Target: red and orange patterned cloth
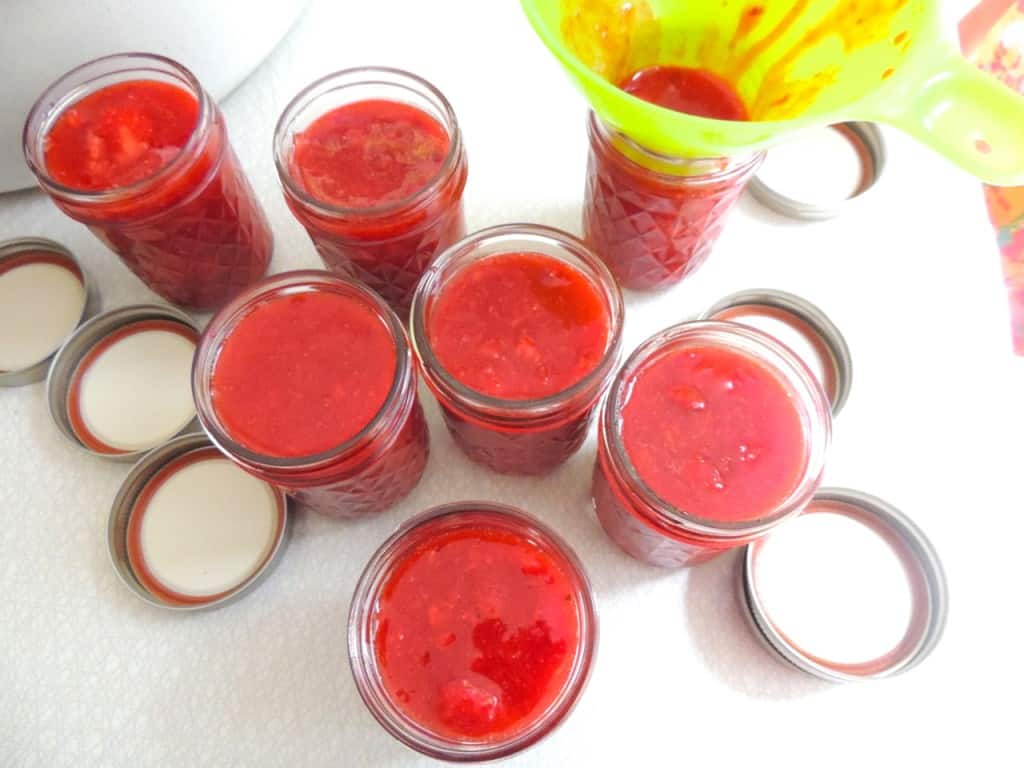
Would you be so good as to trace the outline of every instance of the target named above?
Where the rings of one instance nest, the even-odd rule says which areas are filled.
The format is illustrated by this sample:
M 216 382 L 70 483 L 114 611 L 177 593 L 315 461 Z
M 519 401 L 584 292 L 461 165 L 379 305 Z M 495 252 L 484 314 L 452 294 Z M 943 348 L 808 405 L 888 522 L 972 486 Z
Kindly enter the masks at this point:
M 963 19 L 960 25 L 961 44 L 965 54 L 981 68 L 993 74 L 1010 87 L 1024 94 L 1024 0 L 984 0 Z M 997 187 L 985 186 L 985 195 L 990 217 L 997 230 L 997 238 L 1002 256 L 1003 273 L 1009 297 L 1014 349 L 1017 354 L 1024 355 L 1024 187 Z M 1024 141 L 1024 126 L 1020 140 Z

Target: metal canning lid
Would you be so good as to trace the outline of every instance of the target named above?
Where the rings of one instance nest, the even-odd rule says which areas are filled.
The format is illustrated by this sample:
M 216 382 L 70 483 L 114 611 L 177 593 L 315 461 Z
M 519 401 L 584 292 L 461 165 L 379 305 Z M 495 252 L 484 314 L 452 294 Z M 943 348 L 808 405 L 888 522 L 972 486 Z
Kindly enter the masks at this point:
M 802 514 L 770 536 L 745 546 L 740 563 L 740 587 L 751 623 L 759 638 L 774 653 L 804 672 L 835 683 L 888 677 L 912 669 L 929 655 L 941 638 L 948 612 L 948 590 L 939 557 L 926 536 L 906 515 L 880 499 L 858 491 L 838 488 L 821 489 Z
M 37 355 L 29 355 L 35 358 L 4 370 L 3 353 L 10 350 L 0 349 L 0 386 L 16 387 L 44 380 L 51 362 L 64 342 L 99 306 L 99 296 L 91 285 L 85 271 L 69 249 L 54 241 L 43 238 L 27 237 L 0 242 L 0 278 L 20 267 L 34 265 L 51 265 L 69 271 L 81 285 L 82 295 L 67 295 L 65 300 L 75 305 L 66 307 L 65 317 L 61 318 L 54 305 L 55 297 L 27 295 L 28 303 L 18 308 L 9 303 L 0 309 L 0 322 L 30 324 L 31 330 L 48 338 L 36 338 L 35 342 L 46 347 Z M 45 279 L 50 283 L 50 288 L 68 290 L 68 286 L 60 285 L 59 275 L 49 272 L 32 276 L 36 284 Z M 24 343 L 29 327 L 6 330 L 17 330 L 16 336 Z M 30 312 L 37 307 L 40 314 L 39 319 L 27 317 L 24 313 Z M 25 285 L 12 286 L 11 290 L 24 291 Z M 18 352 L 23 356 L 32 350 L 23 349 Z M 48 322 L 42 325 L 38 320 L 45 318 Z M 77 290 L 72 286 L 71 293 L 76 294 Z
M 844 122 L 807 131 L 790 140 L 769 149 L 761 166 L 748 185 L 749 191 L 758 202 L 785 216 L 808 220 L 821 220 L 837 216 L 847 204 L 865 194 L 879 179 L 884 169 L 886 157 L 883 135 L 877 125 L 867 122 Z
M 801 358 L 820 382 L 831 403 L 833 415 L 839 414 L 848 397 L 852 386 L 853 368 L 851 353 L 843 335 L 831 320 L 820 308 L 803 298 L 786 292 L 768 289 L 754 289 L 734 293 L 719 300 L 703 313 L 699 319 L 738 322 L 769 334 L 787 346 Z
M 191 612 L 218 608 L 233 602 L 252 590 L 266 578 L 278 563 L 290 536 L 287 496 L 283 490 L 245 473 L 221 454 L 204 433 L 194 433 L 179 436 L 152 450 L 136 463 L 125 479 L 113 502 L 108 521 L 108 546 L 111 562 L 121 581 L 144 602 L 157 607 L 180 612 Z M 216 459 L 226 463 L 248 483 L 262 485 L 272 497 L 277 517 L 276 527 L 267 538 L 268 545 L 253 568 L 232 586 L 212 594 L 179 596 L 160 585 L 167 583 L 149 571 L 151 560 L 145 551 L 147 534 L 138 520 L 133 525 L 133 516 L 149 513 L 157 492 L 174 473 L 187 467 L 191 456 L 197 460 Z M 213 568 L 178 541 L 168 541 L 168 532 L 179 532 L 165 520 L 149 538 L 164 533 L 162 544 L 164 553 L 169 551 L 194 568 L 198 562 L 204 575 Z M 207 553 L 221 539 L 205 538 L 203 550 Z M 192 494 L 202 494 L 202 484 L 190 483 Z M 195 528 L 184 522 L 185 530 L 194 532 Z M 190 508 L 195 513 L 202 514 L 208 510 Z M 223 491 L 225 486 L 220 484 L 217 491 Z M 238 547 L 233 540 L 232 551 Z
M 178 417 L 170 427 L 159 423 L 159 409 L 145 408 L 147 420 L 132 420 L 129 395 L 138 398 L 169 393 L 165 388 L 152 389 L 136 386 L 130 391 L 112 392 L 110 380 L 95 383 L 95 388 L 104 387 L 94 398 L 92 385 L 86 390 L 86 373 L 106 357 L 105 353 L 135 333 L 150 330 L 181 336 L 195 347 L 201 331 L 185 313 L 171 307 L 152 304 L 121 307 L 98 315 L 84 324 L 68 339 L 55 356 L 47 378 L 47 397 L 50 414 L 59 431 L 73 444 L 94 455 L 118 461 L 135 461 L 157 445 L 176 435 L 196 431 L 197 423 L 190 385 L 192 354 L 184 343 L 171 350 L 172 354 L 157 354 L 168 350 L 149 350 L 156 356 L 155 364 L 173 369 L 176 382 L 178 373 L 184 385 L 174 388 L 173 402 L 167 405 Z M 119 443 L 89 424 L 87 411 L 93 402 L 101 402 L 106 411 L 105 418 L 113 417 L 134 429 L 155 431 L 137 444 Z M 152 375 L 168 372 L 153 367 L 154 360 L 136 366 Z M 104 378 L 112 374 L 104 370 Z

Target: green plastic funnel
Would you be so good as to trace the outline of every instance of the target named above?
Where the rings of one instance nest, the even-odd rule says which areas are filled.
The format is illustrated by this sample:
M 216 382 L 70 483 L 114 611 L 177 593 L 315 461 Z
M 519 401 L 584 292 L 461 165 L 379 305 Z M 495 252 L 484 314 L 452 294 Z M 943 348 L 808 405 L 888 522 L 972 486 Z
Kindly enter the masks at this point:
M 997 185 L 1024 184 L 1024 99 L 963 59 L 942 36 L 938 4 L 927 0 L 522 0 L 523 7 L 538 35 L 559 60 L 602 119 L 648 147 L 665 153 L 692 156 L 731 155 L 768 146 L 799 130 L 851 120 L 884 122 L 904 130 L 984 181 Z M 729 80 L 743 99 L 752 118 L 749 122 L 721 121 L 674 112 L 635 98 L 615 86 L 635 71 L 654 64 L 704 68 Z

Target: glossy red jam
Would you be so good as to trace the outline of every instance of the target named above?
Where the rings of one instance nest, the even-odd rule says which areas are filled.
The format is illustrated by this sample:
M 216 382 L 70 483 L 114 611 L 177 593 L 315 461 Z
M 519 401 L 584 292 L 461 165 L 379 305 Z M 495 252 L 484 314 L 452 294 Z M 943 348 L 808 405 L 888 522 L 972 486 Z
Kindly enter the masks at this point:
M 168 83 L 150 80 L 124 82 L 109 86 L 84 97 L 63 111 L 47 135 L 45 153 L 47 169 L 54 180 L 73 189 L 102 190 L 131 185 L 150 177 L 170 163 L 180 152 L 195 130 L 199 109 L 198 101 L 184 89 Z
M 429 319 L 428 334 L 435 355 L 444 368 L 466 386 L 490 396 L 518 400 L 541 399 L 571 387 L 597 367 L 606 349 L 610 319 L 602 295 L 589 279 L 577 269 L 556 258 L 538 253 L 509 253 L 486 258 L 461 269 L 442 290 L 435 303 Z
M 819 481 L 829 421 L 828 400 L 813 376 L 792 354 L 765 335 L 727 323 L 691 323 L 666 332 L 670 340 L 659 347 L 657 340 L 645 343 L 619 376 L 606 406 L 594 482 L 594 497 L 598 516 L 609 535 L 630 554 L 658 565 L 690 564 L 743 542 L 802 506 Z
M 565 233 L 539 228 L 513 226 L 482 231 L 455 247 L 421 287 L 412 323 L 417 349 L 427 380 L 442 404 L 442 412 L 453 438 L 468 457 L 502 473 L 535 475 L 549 472 L 578 450 L 587 433 L 595 401 L 606 385 L 618 350 L 621 300 L 610 276 L 594 255 Z M 494 252 L 489 245 L 506 237 L 520 246 L 532 240 L 550 250 Z
M 541 738 L 565 712 L 585 680 L 595 631 L 590 592 L 576 562 L 535 521 L 511 510 L 466 502 L 413 521 L 381 550 L 392 552 L 384 565 L 372 561 L 353 601 L 353 628 L 366 644 L 357 648 L 353 666 L 359 684 L 361 671 L 377 676 L 388 708 L 430 734 L 435 744 L 474 746 L 481 751 L 522 748 L 511 745 Z M 370 573 L 375 583 L 372 593 L 363 590 Z
M 367 289 L 324 272 L 307 271 L 281 274 L 254 287 L 214 317 L 200 342 L 192 383 L 201 422 L 224 453 L 255 475 L 285 488 L 301 502 L 329 515 L 351 517 L 380 511 L 404 497 L 417 483 L 426 465 L 428 434 L 416 393 L 416 379 L 408 344 L 398 319 Z
M 569 578 L 559 563 L 529 540 L 511 533 L 483 528 L 469 528 L 444 532 L 421 543 L 396 568 L 382 589 L 377 615 L 376 654 L 385 688 L 409 717 L 433 731 L 454 739 L 469 738 L 504 739 L 522 729 L 524 721 L 542 714 L 566 683 L 579 639 L 578 608 Z
M 757 519 L 784 501 L 797 486 L 806 460 L 801 414 L 785 384 L 765 365 L 747 355 L 721 347 L 693 345 L 670 352 L 643 368 L 632 381 L 630 396 L 622 409 L 622 440 L 631 463 L 646 485 L 660 497 L 693 515 L 720 523 Z
M 346 104 L 323 115 L 295 137 L 293 162 L 296 176 L 306 192 L 317 199 L 344 208 L 372 208 L 402 200 L 422 190 L 440 170 L 450 147 L 450 140 L 442 125 L 427 113 L 403 103 L 377 99 Z
M 381 70 L 381 92 L 327 109 L 301 128 L 300 118 L 321 108 L 322 87 L 338 84 L 331 93 L 336 97 L 348 88 L 359 93 L 378 70 L 350 70 L 328 77 L 298 95 L 282 116 L 275 141 L 279 168 L 287 202 L 312 239 L 325 264 L 335 272 L 367 283 L 405 318 L 417 280 L 436 254 L 466 233 L 461 198 L 467 175 L 466 160 L 454 115 L 440 92 L 414 76 L 390 70 Z M 413 91 L 422 103 L 409 103 Z
M 584 240 L 598 253 L 623 287 L 638 290 L 658 289 L 677 283 L 704 263 L 724 226 L 726 218 L 761 159 L 761 155 L 732 158 L 691 159 L 659 155 L 605 126 L 592 113 L 588 124 L 590 147 L 583 213 Z
M 213 404 L 219 419 L 235 440 L 251 450 L 269 455 L 293 457 L 316 454 L 346 442 L 363 429 L 384 405 L 398 365 L 390 331 L 371 305 L 341 294 L 315 291 L 282 296 L 262 303 L 241 319 L 224 341 L 212 377 Z
M 638 71 L 621 84 L 623 90 L 639 98 L 665 108 L 697 116 L 725 120 L 749 120 L 746 107 L 734 89 L 726 80 L 706 70 L 672 66 L 653 66 Z
M 152 289 L 170 302 L 194 309 L 213 309 L 265 274 L 272 252 L 272 237 L 265 217 L 231 148 L 220 112 L 187 71 L 163 59 L 136 55 L 102 59 L 83 68 L 95 75 L 109 69 L 145 65 L 163 67 L 183 83 L 179 85 L 152 79 L 131 79 L 99 88 L 64 107 L 46 130 L 45 101 L 74 86 L 83 70 L 75 70 L 51 88 L 30 113 L 25 154 L 44 187 L 63 211 L 86 225 L 122 258 L 126 265 Z

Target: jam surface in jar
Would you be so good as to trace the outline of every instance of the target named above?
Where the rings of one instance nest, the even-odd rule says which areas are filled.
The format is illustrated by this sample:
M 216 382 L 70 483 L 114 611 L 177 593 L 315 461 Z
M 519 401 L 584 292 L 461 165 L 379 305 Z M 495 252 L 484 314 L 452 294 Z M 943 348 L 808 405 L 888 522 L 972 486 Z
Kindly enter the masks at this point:
M 392 386 L 397 365 L 397 354 L 391 334 L 374 307 L 354 297 L 316 290 L 275 297 L 259 304 L 239 321 L 223 342 L 212 376 L 212 400 L 216 415 L 233 439 L 251 450 L 268 456 L 297 457 L 312 455 L 336 447 L 358 434 L 380 411 Z
M 800 412 L 785 384 L 769 368 L 748 355 L 721 346 L 680 345 L 648 363 L 636 374 L 620 416 L 623 446 L 637 474 L 654 493 L 684 513 L 715 522 L 751 521 L 771 513 L 794 492 L 804 473 L 807 461 L 803 422 Z
M 428 324 L 429 341 L 441 365 L 465 386 L 492 397 L 515 400 L 544 398 L 570 388 L 598 366 L 607 347 L 610 319 L 605 302 L 597 288 L 579 270 L 554 257 L 538 253 L 508 253 L 487 257 L 461 269 L 443 288 L 430 313 Z
M 322 115 L 295 137 L 293 163 L 296 176 L 308 194 L 317 199 L 343 208 L 370 208 L 400 201 L 424 189 L 440 170 L 450 146 L 450 138 L 442 125 L 427 113 L 410 105 L 388 100 L 376 99 L 346 104 Z
M 194 96 L 183 89 L 161 81 L 126 81 L 105 87 L 75 102 L 61 113 L 46 137 L 45 158 L 48 171 L 57 182 L 75 189 L 98 191 L 131 185 L 153 175 L 173 160 L 189 140 L 198 121 L 199 105 Z
M 377 667 L 388 695 L 404 714 L 431 732 L 452 740 L 492 742 L 510 740 L 539 720 L 567 685 L 582 641 L 576 585 L 561 559 L 523 533 L 479 524 L 432 532 L 400 558 L 382 586 L 376 609 L 374 643 Z

